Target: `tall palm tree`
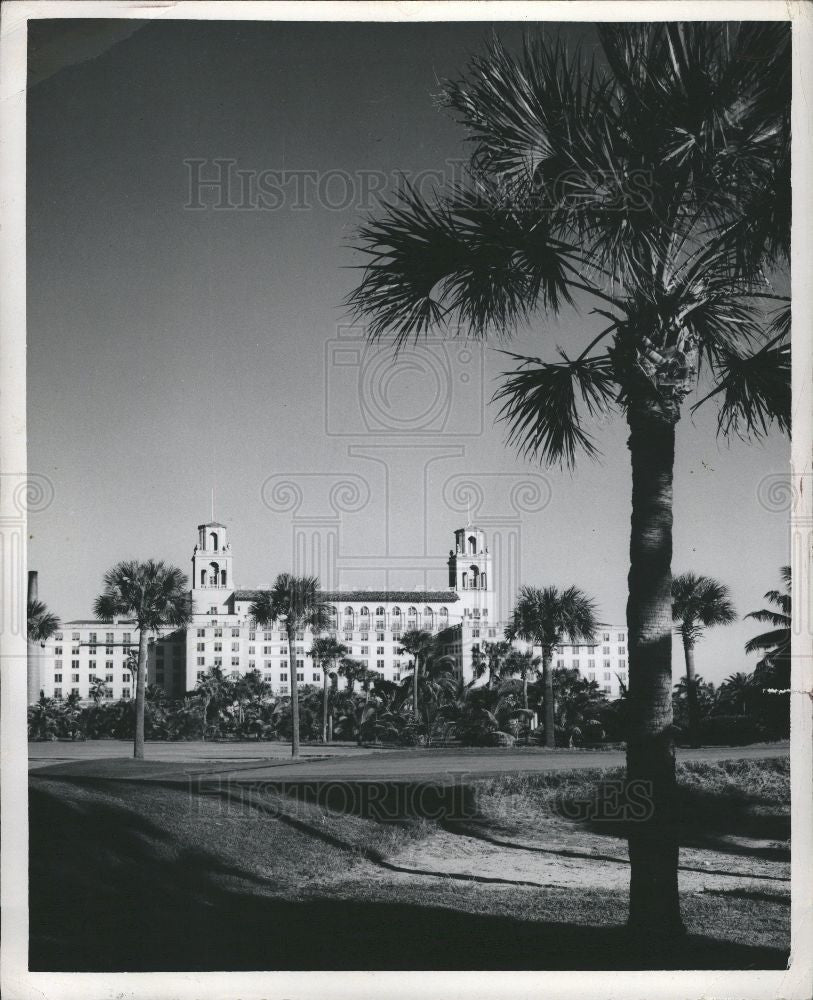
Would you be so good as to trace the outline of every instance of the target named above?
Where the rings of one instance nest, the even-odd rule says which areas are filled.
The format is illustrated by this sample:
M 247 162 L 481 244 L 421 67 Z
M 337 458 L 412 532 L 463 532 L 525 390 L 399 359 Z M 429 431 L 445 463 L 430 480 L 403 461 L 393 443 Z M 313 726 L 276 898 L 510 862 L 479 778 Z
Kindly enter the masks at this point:
M 249 612 L 258 625 L 265 626 L 279 623 L 286 633 L 291 684 L 292 736 L 292 757 L 298 757 L 300 745 L 298 685 L 294 645 L 296 633 L 310 630 L 314 637 L 327 630 L 331 619 L 328 604 L 322 599 L 317 578 L 309 576 L 299 577 L 286 573 L 278 575 L 271 590 L 260 594 L 252 604 Z
M 412 708 L 413 714 L 417 720 L 419 713 L 419 682 L 421 670 L 432 653 L 435 642 L 433 635 L 429 631 L 418 629 L 407 630 L 401 635 L 398 655 L 407 655 L 411 657 L 413 669 L 412 678 Z
M 672 619 L 676 626 L 676 630 L 682 637 L 686 668 L 686 686 L 688 717 L 688 736 L 691 747 L 699 747 L 699 717 L 697 691 L 695 680 L 694 648 L 706 628 L 718 625 L 730 624 L 736 620 L 736 612 L 726 585 L 709 577 L 696 575 L 688 571 L 672 579 Z
M 787 689 L 790 685 L 791 621 L 791 568 L 785 565 L 780 571 L 784 586 L 784 591 L 770 590 L 763 596 L 774 608 L 765 608 L 746 614 L 745 617 L 771 626 L 770 630 L 755 636 L 745 644 L 745 653 L 764 651 L 765 655 L 756 667 L 757 680 L 766 682 L 777 688 Z
M 472 669 L 474 678 L 478 679 L 486 673 L 488 674 L 488 687 L 491 689 L 495 688 L 505 660 L 511 652 L 511 647 L 508 642 L 500 640 L 495 642 L 485 641 L 473 651 L 472 660 Z
M 703 376 L 706 395 L 719 401 L 718 430 L 749 436 L 765 435 L 772 422 L 787 432 L 790 419 L 789 309 L 783 291 L 790 241 L 790 30 L 780 22 L 652 23 L 598 25 L 600 52 L 593 64 L 548 34 L 527 41 L 521 54 L 508 53 L 497 38 L 446 91 L 447 105 L 471 139 L 470 181 L 429 200 L 413 187 L 361 227 L 355 246 L 366 256 L 361 279 L 348 301 L 373 340 L 391 335 L 399 345 L 431 332 L 466 329 L 471 336 L 504 338 L 567 305 L 587 307 L 601 320 L 577 355 L 550 360 L 512 355 L 516 364 L 497 393 L 511 444 L 546 463 L 573 465 L 578 451 L 598 455 L 587 421 L 617 411 L 626 419 L 632 476 L 632 508 L 627 613 L 630 671 L 627 777 L 652 783 L 652 818 L 630 829 L 630 926 L 664 941 L 683 929 L 678 902 L 675 774 L 671 695 L 671 606 L 672 495 L 675 431 L 686 396 Z
M 505 629 L 506 640 L 512 642 L 518 639 L 541 647 L 542 658 L 544 697 L 545 739 L 547 748 L 555 748 L 554 697 L 551 663 L 554 649 L 566 640 L 572 643 L 592 642 L 597 624 L 594 602 L 575 585 L 560 591 L 555 585 L 542 588 L 522 586 L 510 622 Z
M 203 676 L 199 678 L 196 684 L 195 692 L 202 706 L 202 739 L 205 740 L 210 707 L 214 705 L 218 710 L 223 706 L 228 688 L 228 681 L 220 667 L 213 665 Z
M 134 759 L 144 759 L 144 714 L 148 637 L 164 626 L 184 627 L 191 619 L 191 608 L 187 578 L 180 569 L 155 560 L 139 561 L 131 560 L 118 563 L 106 573 L 103 579 L 104 591 L 94 601 L 94 612 L 100 620 L 111 620 L 115 617 L 130 617 L 134 619 L 139 636 L 137 662 L 135 672 L 136 682 Z
M 329 689 L 329 678 L 330 668 L 335 666 L 337 661 L 351 652 L 346 645 L 339 643 L 335 637 L 327 635 L 315 639 L 309 652 L 315 663 L 321 667 L 323 675 L 322 714 L 322 741 L 325 745 L 328 741 Z

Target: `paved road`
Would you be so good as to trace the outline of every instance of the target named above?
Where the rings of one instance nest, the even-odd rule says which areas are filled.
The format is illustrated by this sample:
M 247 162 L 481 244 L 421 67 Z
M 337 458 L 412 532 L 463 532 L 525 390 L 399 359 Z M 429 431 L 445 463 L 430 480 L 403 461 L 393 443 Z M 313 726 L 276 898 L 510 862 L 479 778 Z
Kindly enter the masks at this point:
M 284 745 L 274 744 L 272 754 L 263 747 L 263 760 L 250 757 L 249 746 L 256 752 L 256 744 L 228 744 L 229 758 L 220 749 L 211 756 L 213 745 L 167 744 L 164 747 L 180 748 L 173 757 L 154 754 L 156 744 L 148 748 L 146 766 L 122 762 L 121 778 L 156 778 L 186 780 L 192 772 L 202 778 L 209 776 L 218 781 L 250 782 L 371 780 L 382 781 L 429 780 L 435 782 L 452 781 L 509 772 L 518 773 L 586 768 L 606 768 L 624 765 L 623 751 L 546 750 L 539 748 L 505 749 L 395 750 L 377 751 L 330 747 L 335 756 L 325 757 L 323 748 L 307 748 L 303 759 L 292 761 L 286 759 Z M 62 744 L 73 751 L 70 757 L 46 759 L 41 753 L 31 766 L 56 765 L 40 773 L 55 776 L 62 770 L 67 774 L 92 776 L 95 762 L 101 768 L 104 756 L 109 760 L 112 754 L 96 753 L 99 748 L 111 744 Z M 716 761 L 730 759 L 756 759 L 787 756 L 789 751 L 787 742 L 741 747 L 720 747 L 678 750 L 678 760 Z M 108 764 L 104 769 L 104 777 L 114 777 Z M 160 761 L 171 762 L 170 766 L 160 765 Z M 50 745 L 36 743 L 35 748 Z

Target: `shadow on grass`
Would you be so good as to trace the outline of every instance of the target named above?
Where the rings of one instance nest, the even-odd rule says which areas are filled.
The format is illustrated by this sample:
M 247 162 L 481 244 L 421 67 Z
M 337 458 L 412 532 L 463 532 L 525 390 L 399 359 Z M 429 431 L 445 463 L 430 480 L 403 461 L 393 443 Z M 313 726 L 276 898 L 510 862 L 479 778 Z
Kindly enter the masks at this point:
M 785 954 L 775 949 L 742 946 L 709 939 L 687 938 L 671 955 L 638 954 L 622 928 L 601 928 L 473 914 L 438 906 L 376 900 L 362 901 L 331 898 L 289 899 L 273 893 L 271 883 L 222 862 L 209 851 L 184 849 L 163 831 L 128 808 L 88 799 L 71 801 L 67 784 L 64 794 L 32 783 L 30 798 L 30 968 L 34 971 L 105 971 L 341 969 L 447 969 L 770 968 L 784 968 Z

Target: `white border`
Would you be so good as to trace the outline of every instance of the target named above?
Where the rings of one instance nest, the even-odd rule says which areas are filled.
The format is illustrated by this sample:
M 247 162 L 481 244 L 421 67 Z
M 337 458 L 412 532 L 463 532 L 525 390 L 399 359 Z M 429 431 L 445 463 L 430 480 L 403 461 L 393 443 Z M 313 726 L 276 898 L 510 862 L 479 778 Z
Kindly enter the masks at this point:
M 410 998 L 419 993 L 451 1000 L 539 997 L 542 991 L 556 996 L 618 1000 L 703 997 L 735 1000 L 804 999 L 813 996 L 813 965 L 811 961 L 813 881 L 813 721 L 810 668 L 813 663 L 813 614 L 811 610 L 811 539 L 813 535 L 813 309 L 812 261 L 813 181 L 810 153 L 811 110 L 807 97 L 813 93 L 813 9 L 807 3 L 752 2 L 748 0 L 601 2 L 456 2 L 245 2 L 113 3 L 90 0 L 27 2 L 11 0 L 3 5 L 0 32 L 0 272 L 3 278 L 0 318 L 0 470 L 21 478 L 26 475 L 25 390 L 25 137 L 26 25 L 28 19 L 102 17 L 152 19 L 344 21 L 449 21 L 750 20 L 793 20 L 793 370 L 794 393 L 792 463 L 796 500 L 792 520 L 794 536 L 794 656 L 792 684 L 792 920 L 791 963 L 788 971 L 599 973 L 575 972 L 160 973 L 28 973 L 27 968 L 27 831 L 26 646 L 23 634 L 0 633 L 2 794 L 2 943 L 0 950 L 3 995 L 12 1000 L 33 997 L 55 1000 L 112 998 L 273 998 L 356 1000 L 364 996 Z M 25 529 L 6 488 L 0 485 L 0 531 Z M 14 597 L 3 588 L 4 612 L 8 617 Z M 24 602 L 17 594 L 14 612 L 19 618 Z M 25 580 L 24 551 L 18 579 Z

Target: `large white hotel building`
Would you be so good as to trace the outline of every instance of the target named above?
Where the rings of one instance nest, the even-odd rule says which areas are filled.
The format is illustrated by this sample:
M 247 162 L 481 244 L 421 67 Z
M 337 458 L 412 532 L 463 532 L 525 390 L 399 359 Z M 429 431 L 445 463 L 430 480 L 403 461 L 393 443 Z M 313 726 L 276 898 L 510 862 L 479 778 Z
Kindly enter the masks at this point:
M 220 667 L 227 674 L 258 670 L 278 695 L 289 694 L 293 670 L 300 684 L 322 684 L 322 670 L 307 654 L 314 638 L 307 631 L 296 636 L 295 663 L 290 665 L 286 636 L 279 628 L 261 629 L 252 621 L 249 610 L 259 591 L 236 588 L 233 581 L 233 557 L 226 526 L 213 520 L 198 526 L 198 540 L 192 555 L 192 621 L 185 629 L 165 629 L 149 639 L 148 682 L 162 687 L 170 698 L 181 698 L 211 667 Z M 448 635 L 447 650 L 455 655 L 459 671 L 467 681 L 472 676 L 472 650 L 481 643 L 502 640 L 505 623 L 495 620 L 492 563 L 483 529 L 469 525 L 454 532 L 454 546 L 448 557 L 448 590 L 380 591 L 340 590 L 323 593 L 332 610 L 332 633 L 351 650 L 350 654 L 389 680 L 398 681 L 410 667 L 410 660 L 399 652 L 400 636 L 407 630 L 418 628 Z M 87 700 L 94 678 L 105 681 L 108 699 L 130 698 L 135 691 L 127 662 L 129 650 L 137 647 L 138 637 L 133 620 L 116 619 L 111 622 L 88 620 L 67 621 L 45 645 L 29 673 L 29 702 L 36 701 L 42 691 L 49 697 L 65 697 L 74 691 Z M 592 645 L 564 646 L 554 653 L 554 666 L 577 668 L 583 676 L 596 681 L 609 698 L 617 697 L 627 680 L 626 626 L 601 625 Z

